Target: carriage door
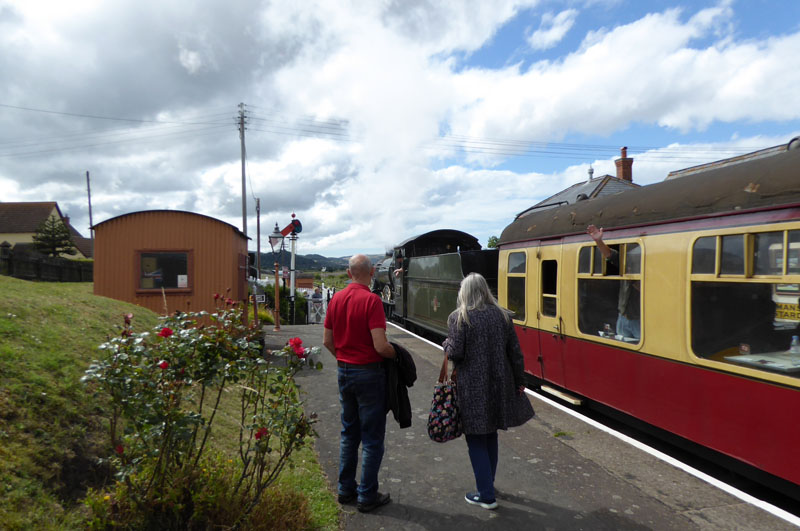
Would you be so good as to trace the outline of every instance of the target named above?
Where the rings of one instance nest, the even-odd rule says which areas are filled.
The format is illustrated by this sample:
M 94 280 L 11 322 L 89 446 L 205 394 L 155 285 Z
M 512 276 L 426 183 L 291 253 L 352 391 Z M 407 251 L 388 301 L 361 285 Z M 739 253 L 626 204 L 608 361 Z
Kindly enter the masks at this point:
M 538 281 L 531 291 L 535 300 L 531 301 L 538 320 L 539 340 L 543 378 L 559 385 L 565 385 L 562 357 L 565 346 L 564 325 L 561 315 L 562 306 L 560 299 L 559 288 L 561 273 L 560 268 L 561 248 L 560 241 L 558 245 L 540 246 L 536 262 L 538 269 Z

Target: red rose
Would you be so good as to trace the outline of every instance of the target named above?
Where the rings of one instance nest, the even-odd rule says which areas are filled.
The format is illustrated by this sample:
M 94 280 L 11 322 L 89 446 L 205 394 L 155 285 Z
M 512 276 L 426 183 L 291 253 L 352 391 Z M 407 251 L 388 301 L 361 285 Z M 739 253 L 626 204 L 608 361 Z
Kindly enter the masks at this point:
M 293 347 L 293 349 L 297 357 L 303 359 L 305 358 L 305 349 L 301 347 Z
M 122 455 L 124 452 L 124 448 L 122 444 L 118 444 L 115 448 L 115 450 L 118 455 Z
M 254 436 L 257 441 L 264 437 L 268 435 L 268 429 L 264 427 L 260 427 L 256 432 Z
M 158 334 L 158 336 L 166 338 L 167 338 L 174 334 L 173 330 L 167 327 L 164 327 Z
M 163 369 L 167 369 L 169 367 L 169 363 L 165 360 L 158 363 L 158 367 L 160 367 L 163 371 Z
M 290 339 L 289 340 L 288 342 L 293 348 L 302 347 L 302 339 L 298 337 L 295 337 Z
M 218 293 L 214 293 L 213 297 L 215 301 L 219 299 L 220 298 L 220 294 Z

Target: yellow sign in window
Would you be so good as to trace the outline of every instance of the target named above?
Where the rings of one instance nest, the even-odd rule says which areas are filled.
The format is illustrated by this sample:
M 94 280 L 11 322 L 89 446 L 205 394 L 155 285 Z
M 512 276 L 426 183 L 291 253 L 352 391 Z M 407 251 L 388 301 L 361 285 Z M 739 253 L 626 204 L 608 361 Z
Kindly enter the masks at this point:
M 800 321 L 800 305 L 796 304 L 784 303 L 776 303 L 775 318 L 779 319 L 796 321 Z

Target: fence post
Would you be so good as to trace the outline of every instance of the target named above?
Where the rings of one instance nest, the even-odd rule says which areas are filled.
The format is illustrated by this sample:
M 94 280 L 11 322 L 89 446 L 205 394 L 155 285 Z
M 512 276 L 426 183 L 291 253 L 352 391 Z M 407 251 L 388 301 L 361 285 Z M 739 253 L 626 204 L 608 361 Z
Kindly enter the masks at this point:
M 11 266 L 10 262 L 11 258 L 11 244 L 7 241 L 3 241 L 0 245 L 0 274 L 5 275 L 9 275 L 11 272 Z

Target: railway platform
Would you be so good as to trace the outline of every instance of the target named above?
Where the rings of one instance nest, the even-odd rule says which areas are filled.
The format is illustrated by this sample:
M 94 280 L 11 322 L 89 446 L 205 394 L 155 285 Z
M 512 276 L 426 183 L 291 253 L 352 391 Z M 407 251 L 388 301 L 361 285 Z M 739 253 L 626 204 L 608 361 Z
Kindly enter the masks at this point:
M 733 496 L 662 461 L 535 398 L 530 398 L 537 416 L 525 425 L 499 434 L 499 461 L 495 486 L 499 507 L 492 511 L 465 503 L 464 493 L 474 490 L 474 481 L 464 438 L 442 444 L 432 442 L 427 436 L 426 423 L 434 385 L 441 363 L 442 350 L 391 325 L 386 329 L 390 340 L 405 346 L 414 356 L 418 378 L 409 393 L 413 414 L 412 427 L 401 430 L 390 413 L 387 422 L 386 448 L 380 475 L 380 490 L 391 494 L 392 502 L 367 514 L 358 513 L 354 505 L 343 505 L 342 527 L 346 530 L 534 530 L 729 530 L 798 529 L 792 523 Z M 324 348 L 320 358 L 324 366 L 322 371 L 300 371 L 297 380 L 308 410 L 318 413 L 316 450 L 332 491 L 336 489 L 340 422 L 335 360 Z M 266 348 L 279 348 L 291 337 L 302 337 L 305 346 L 322 345 L 322 325 L 283 326 L 280 332 L 266 331 Z

